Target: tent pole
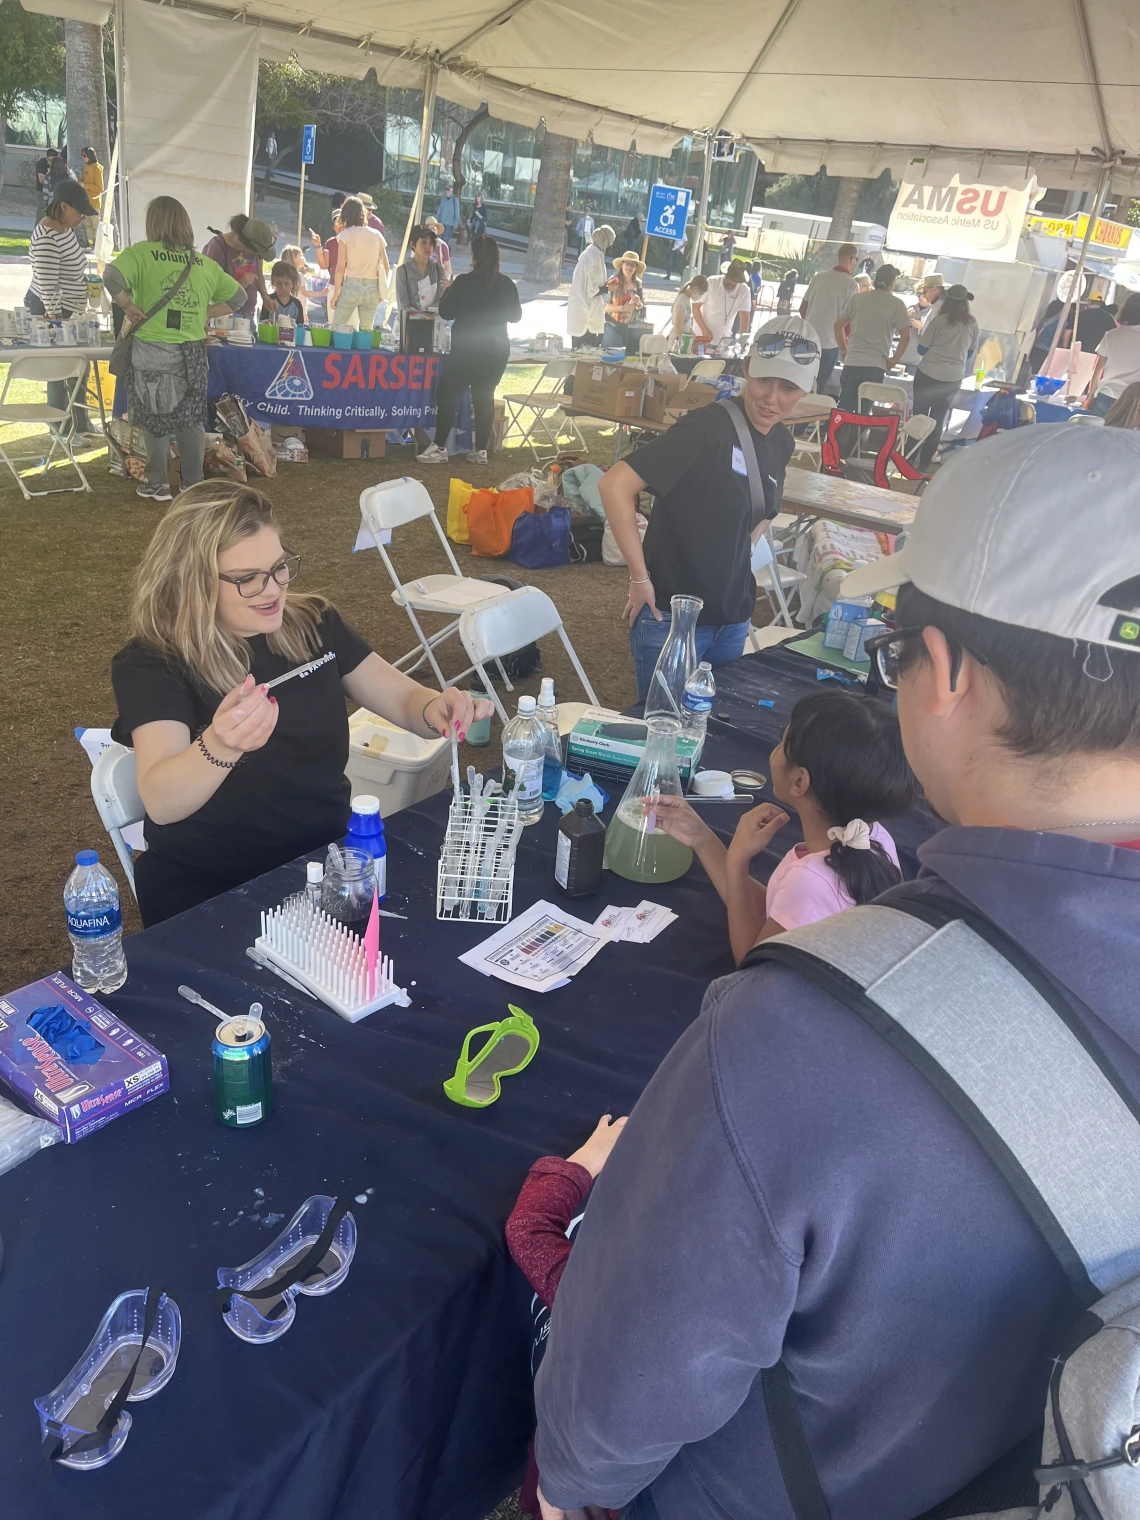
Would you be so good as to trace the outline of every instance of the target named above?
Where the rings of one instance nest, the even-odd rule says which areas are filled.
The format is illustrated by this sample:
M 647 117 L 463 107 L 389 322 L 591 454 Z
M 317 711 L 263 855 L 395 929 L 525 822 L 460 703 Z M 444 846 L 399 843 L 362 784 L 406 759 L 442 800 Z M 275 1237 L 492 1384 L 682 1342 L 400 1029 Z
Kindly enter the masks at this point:
M 424 99 L 418 184 L 414 195 L 402 241 L 398 265 L 403 263 L 407 255 L 412 228 L 417 224 L 421 215 L 431 148 L 431 132 L 437 95 L 438 63 L 429 59 L 426 66 L 424 86 Z
M 697 235 L 693 250 L 692 264 L 685 277 L 685 281 L 694 275 L 703 273 L 704 256 L 711 177 L 713 136 L 710 131 L 706 136 L 702 185 L 697 228 Z
M 1106 165 L 1101 171 L 1080 249 L 1068 296 L 1058 320 L 1053 339 L 1045 363 L 1039 373 L 1047 373 L 1067 324 L 1074 301 L 1074 294 L 1080 290 L 1088 249 L 1095 224 L 1100 215 L 1108 190 L 1113 165 Z M 1069 374 L 1072 368 L 1072 362 L 1070 358 Z

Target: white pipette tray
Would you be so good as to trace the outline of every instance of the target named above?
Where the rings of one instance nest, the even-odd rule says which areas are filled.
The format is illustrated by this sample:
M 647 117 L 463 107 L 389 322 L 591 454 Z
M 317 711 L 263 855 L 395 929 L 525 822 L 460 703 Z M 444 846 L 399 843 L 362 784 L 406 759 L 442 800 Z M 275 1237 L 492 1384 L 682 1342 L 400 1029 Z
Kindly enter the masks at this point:
M 351 931 L 301 897 L 293 897 L 271 912 L 261 914 L 262 931 L 254 945 L 274 964 L 284 970 L 342 1018 L 354 1023 L 389 1005 L 411 1006 L 407 992 L 394 983 L 391 957 L 380 956 L 371 986 L 368 976 L 363 942 Z

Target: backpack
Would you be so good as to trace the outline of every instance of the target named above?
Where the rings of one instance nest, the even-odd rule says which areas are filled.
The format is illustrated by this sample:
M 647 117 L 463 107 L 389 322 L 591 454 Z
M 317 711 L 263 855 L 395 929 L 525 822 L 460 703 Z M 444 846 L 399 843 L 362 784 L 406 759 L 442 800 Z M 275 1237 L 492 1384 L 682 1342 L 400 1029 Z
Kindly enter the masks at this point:
M 1010 1492 L 1008 1460 L 993 1464 L 990 1490 L 980 1478 L 930 1516 L 968 1515 L 979 1520 L 1138 1520 L 1140 1507 L 1140 1107 L 1091 1040 L 1073 1005 L 1076 1001 L 1044 968 L 986 917 L 965 905 L 908 884 L 871 903 L 765 942 L 751 950 L 742 966 L 774 961 L 792 968 L 848 1006 L 931 1083 L 985 1150 L 1057 1258 L 1083 1311 L 1056 1352 L 1049 1379 L 1040 1462 L 1026 1475 L 1039 1489 L 1039 1504 Z M 829 1512 L 798 1414 L 788 1372 L 781 1361 L 761 1375 L 777 1458 L 796 1520 L 828 1520 Z M 994 1510 L 1012 1499 L 1026 1508 Z
M 509 557 L 524 568 L 533 570 L 570 564 L 571 515 L 569 507 L 556 506 L 543 513 L 528 512 L 520 514 L 514 521 Z
M 510 553 L 515 520 L 523 513 L 534 513 L 534 496 L 533 487 L 506 491 L 486 490 L 475 490 L 467 503 L 467 520 L 472 554 L 479 557 L 505 557 Z

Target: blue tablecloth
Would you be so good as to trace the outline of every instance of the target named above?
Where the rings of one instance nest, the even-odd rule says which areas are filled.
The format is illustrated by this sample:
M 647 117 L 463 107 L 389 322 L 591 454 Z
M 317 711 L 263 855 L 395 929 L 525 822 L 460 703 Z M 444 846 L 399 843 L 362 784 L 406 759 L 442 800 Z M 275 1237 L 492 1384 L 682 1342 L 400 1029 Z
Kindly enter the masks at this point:
M 529 1165 L 540 1154 L 576 1149 L 604 1111 L 626 1114 L 671 1044 L 696 1015 L 709 980 L 731 970 L 724 910 L 698 864 L 678 883 L 646 890 L 607 873 L 598 896 L 569 905 L 581 918 L 650 895 L 681 915 L 651 946 L 609 945 L 566 989 L 531 997 L 462 966 L 455 957 L 488 935 L 487 927 L 438 923 L 434 916 L 435 869 L 449 797 L 444 793 L 388 821 L 388 906 L 410 918 L 382 921 L 382 944 L 414 1003 L 351 1025 L 258 969 L 244 956 L 264 909 L 302 884 L 302 865 L 289 865 L 128 941 L 129 982 L 106 1003 L 169 1056 L 171 1093 L 71 1147 L 55 1146 L 0 1179 L 0 1225 L 7 1253 L 0 1281 L 0 1467 L 4 1515 L 20 1520 L 268 1520 L 481 1520 L 519 1479 L 531 1419 L 528 1290 L 506 1254 L 501 1231 Z M 84 1474 L 44 1468 L 32 1398 L 50 1391 L 78 1359 L 107 1305 L 121 1291 L 154 1283 L 169 1289 L 183 1312 L 182 1352 L 173 1381 L 152 1401 L 129 1405 L 135 1422 L 123 1451 L 106 1469 Z M 216 1268 L 249 1260 L 313 1192 L 353 1196 L 360 1244 L 346 1283 L 328 1298 L 300 1298 L 295 1323 L 278 1343 L 257 1348 L 235 1339 L 213 1304 Z M 817 687 L 814 661 L 774 649 L 723 670 L 706 752 L 710 765 L 768 769 L 767 758 L 797 697 Z M 228 1011 L 261 1000 L 273 1041 L 276 1112 L 262 1127 L 238 1133 L 214 1122 L 210 1087 L 212 1018 L 176 995 L 184 981 Z M 453 1107 L 441 1091 L 469 1028 L 504 1016 L 508 998 L 523 1004 L 542 1033 L 537 1057 L 486 1112 Z M 557 814 L 525 832 L 516 870 L 515 911 L 557 892 L 551 877 Z M 914 848 L 936 825 L 919 811 L 892 828 L 906 869 L 914 871 Z M 790 826 L 767 854 L 769 869 L 799 836 Z M 736 809 L 705 810 L 731 831 Z
M 435 395 L 443 359 L 440 355 L 409 355 L 389 350 L 347 350 L 256 343 L 252 346 L 212 345 L 207 350 L 209 366 L 208 398 L 211 402 L 227 391 L 241 397 L 249 414 L 268 428 L 273 423 L 347 430 L 404 430 L 415 427 L 433 430 L 436 416 Z M 457 412 L 458 431 L 463 433 L 462 447 L 469 447 L 469 398 L 465 395 Z

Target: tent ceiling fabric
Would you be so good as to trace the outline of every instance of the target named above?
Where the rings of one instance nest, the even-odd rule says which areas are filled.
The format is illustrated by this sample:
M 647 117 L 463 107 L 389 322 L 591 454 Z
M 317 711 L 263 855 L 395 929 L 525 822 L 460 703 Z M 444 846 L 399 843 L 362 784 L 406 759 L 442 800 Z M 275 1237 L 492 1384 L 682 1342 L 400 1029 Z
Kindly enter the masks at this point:
M 866 174 L 905 169 L 910 158 L 925 155 L 933 183 L 957 170 L 973 182 L 1036 174 L 1042 184 L 1094 184 L 1106 149 L 1124 158 L 1114 184 L 1140 192 L 1140 8 L 1117 0 L 957 0 L 920 5 L 891 0 L 752 0 L 728 14 L 680 0 L 434 0 L 430 6 L 397 4 L 394 0 L 233 0 L 173 0 L 178 7 L 262 26 L 262 56 L 282 58 L 293 48 L 305 65 L 358 76 L 371 67 L 390 84 L 419 84 L 428 58 L 440 63 L 439 94 L 466 105 L 486 99 L 493 115 L 534 126 L 542 118 L 555 131 L 641 152 L 666 153 L 684 133 L 722 128 L 755 145 L 769 170 Z M 34 9 L 105 10 L 105 0 L 23 0 Z

